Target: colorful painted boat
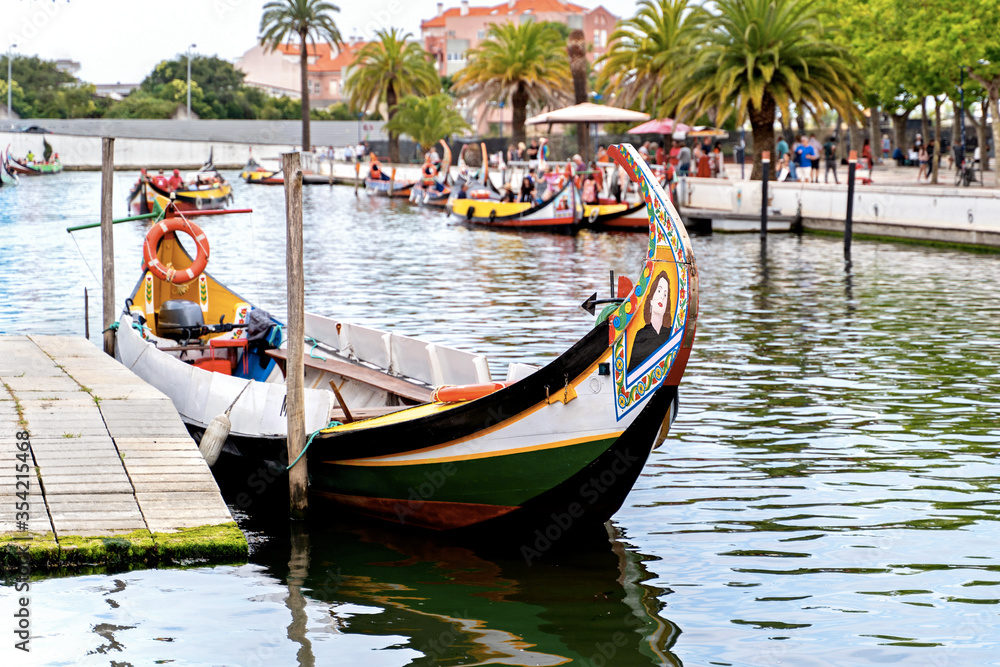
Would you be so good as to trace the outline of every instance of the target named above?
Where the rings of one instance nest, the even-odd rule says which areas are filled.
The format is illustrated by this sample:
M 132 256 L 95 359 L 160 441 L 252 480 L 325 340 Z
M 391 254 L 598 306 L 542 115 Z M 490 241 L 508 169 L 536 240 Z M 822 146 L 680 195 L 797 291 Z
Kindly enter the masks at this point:
M 278 185 L 282 185 L 284 182 L 282 173 L 278 170 L 271 170 L 264 167 L 251 156 L 241 172 L 240 176 L 247 184 Z
M 639 231 L 648 228 L 648 218 L 645 212 L 645 202 L 640 202 L 633 204 L 616 202 L 612 199 L 603 199 L 598 205 L 584 204 L 584 218 L 589 229 L 611 231 L 618 230 Z
M 692 347 L 697 314 L 698 286 L 696 265 L 682 221 L 647 166 L 629 144 L 608 150 L 641 188 L 649 218 L 649 250 L 636 285 L 620 279 L 618 299 L 600 315 L 594 328 L 549 365 L 526 373 L 510 373 L 502 388 L 459 388 L 466 400 L 439 400 L 386 415 L 322 430 L 307 450 L 312 491 L 344 507 L 378 519 L 431 529 L 531 527 L 563 533 L 572 526 L 604 522 L 618 510 L 654 448 L 664 441 L 677 409 L 678 387 Z
M 157 199 L 170 216 L 153 224 L 146 243 L 156 255 L 144 264 L 143 274 L 127 300 L 116 333 L 117 359 L 169 397 L 197 440 L 215 416 L 230 411 L 232 453 L 275 460 L 285 448 L 286 425 L 283 365 L 288 341 L 282 341 L 281 324 L 199 268 L 208 265 L 186 253 L 172 228 L 190 232 L 208 248 L 204 233 L 196 226 L 197 216 L 225 213 L 220 211 L 182 212 L 163 198 Z M 488 362 L 481 356 L 313 314 L 305 315 L 310 353 L 306 359 L 305 419 L 309 432 L 325 427 L 332 419 L 343 421 L 381 415 L 430 400 L 435 385 L 474 383 L 489 379 Z M 169 266 L 171 281 L 161 276 Z M 331 380 L 340 394 L 331 392 Z
M 211 153 L 208 161 L 197 171 L 186 174 L 183 179 L 184 185 L 171 191 L 161 179 L 147 176 L 144 171 L 129 193 L 127 203 L 135 214 L 144 214 L 153 211 L 155 198 L 162 197 L 173 202 L 173 210 L 178 212 L 187 211 L 224 210 L 233 200 L 231 186 L 214 166 Z
M 508 229 L 560 230 L 571 231 L 578 227 L 583 215 L 583 206 L 577 189 L 571 182 L 567 182 L 555 195 L 539 204 L 524 202 L 502 202 L 490 200 L 468 199 L 453 199 L 450 212 L 468 224 Z
M 413 187 L 417 184 L 417 181 L 410 181 L 387 179 L 389 180 L 366 178 L 365 183 L 366 192 L 370 195 L 409 199 L 411 195 Z
M 53 175 L 62 172 L 62 167 L 61 162 L 57 155 L 49 162 L 28 161 L 26 158 L 15 158 L 12 156 L 8 156 L 9 162 L 9 168 L 12 173 L 29 176 Z
M 18 175 L 11 169 L 9 153 L 10 147 L 8 146 L 0 155 L 0 187 L 11 187 L 19 184 L 19 180 Z

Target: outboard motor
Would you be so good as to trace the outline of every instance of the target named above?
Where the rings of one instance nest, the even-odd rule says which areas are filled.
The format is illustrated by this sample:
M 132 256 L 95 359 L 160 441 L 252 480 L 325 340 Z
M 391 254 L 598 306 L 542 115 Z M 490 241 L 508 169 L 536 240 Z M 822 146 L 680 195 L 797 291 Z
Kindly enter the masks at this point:
M 190 301 L 178 299 L 173 299 L 163 303 L 159 312 L 157 324 L 157 333 L 162 337 L 180 341 L 197 338 L 201 335 L 204 328 L 204 317 L 199 305 Z

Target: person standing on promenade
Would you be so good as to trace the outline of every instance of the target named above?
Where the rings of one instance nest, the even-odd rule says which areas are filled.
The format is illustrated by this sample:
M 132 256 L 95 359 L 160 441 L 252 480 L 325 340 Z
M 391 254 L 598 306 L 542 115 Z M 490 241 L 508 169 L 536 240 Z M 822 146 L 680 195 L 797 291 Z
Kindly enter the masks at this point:
M 780 136 L 778 143 L 777 141 L 776 150 L 779 163 L 785 155 L 789 153 L 789 146 L 786 141 L 784 136 Z
M 820 163 L 820 156 L 822 152 L 822 145 L 817 138 L 815 134 L 809 134 L 809 145 L 812 150 L 811 167 L 812 183 L 818 183 L 818 175 Z
M 891 145 L 889 138 L 887 134 L 883 134 L 881 142 L 882 156 L 882 163 L 885 163 L 889 158 L 890 153 Z
M 798 162 L 798 180 L 804 182 L 813 182 L 812 175 L 814 171 L 814 159 L 818 164 L 818 156 L 806 137 L 803 134 L 797 146 L 795 156 Z
M 824 183 L 828 183 L 829 175 L 832 170 L 835 179 L 835 183 L 839 185 L 839 179 L 837 174 L 836 151 L 837 143 L 836 145 L 835 137 L 831 135 L 822 147 L 825 164 L 825 168 Z
M 869 172 L 869 179 L 870 181 L 873 169 L 874 160 L 871 147 L 870 140 L 866 138 L 863 145 L 862 152 L 862 160 L 867 161 Z
M 928 160 L 928 152 L 926 146 L 921 145 L 917 148 L 919 167 L 917 182 L 922 182 L 925 175 L 929 177 Z
M 691 150 L 685 143 L 681 143 L 678 152 L 678 170 L 679 176 L 686 177 L 689 175 L 692 161 L 692 154 Z

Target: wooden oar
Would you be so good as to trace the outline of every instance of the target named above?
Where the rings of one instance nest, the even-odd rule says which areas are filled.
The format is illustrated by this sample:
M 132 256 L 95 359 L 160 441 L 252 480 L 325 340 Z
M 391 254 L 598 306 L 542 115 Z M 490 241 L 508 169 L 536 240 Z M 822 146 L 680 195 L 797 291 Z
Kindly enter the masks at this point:
M 354 421 L 354 419 L 349 410 L 347 405 L 333 380 L 332 379 L 329 383 L 342 410 L 343 410 L 345 418 L 345 423 L 350 423 Z

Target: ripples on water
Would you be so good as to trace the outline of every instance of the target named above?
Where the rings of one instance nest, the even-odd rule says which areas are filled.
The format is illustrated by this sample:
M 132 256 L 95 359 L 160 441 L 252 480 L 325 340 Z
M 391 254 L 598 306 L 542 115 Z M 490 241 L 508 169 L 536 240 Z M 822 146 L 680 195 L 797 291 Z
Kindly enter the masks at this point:
M 698 338 L 682 388 L 682 410 L 670 439 L 655 454 L 615 522 L 616 539 L 531 565 L 431 538 L 343 527 L 292 537 L 265 527 L 250 566 L 124 573 L 49 580 L 36 586 L 38 652 L 74 665 L 175 660 L 182 664 L 337 664 L 555 664 L 570 658 L 583 664 L 794 665 L 878 664 L 997 665 L 996 624 L 1000 592 L 997 446 L 1000 442 L 999 257 L 994 255 L 856 240 L 853 267 L 845 272 L 840 238 L 772 236 L 763 255 L 754 235 L 693 238 L 703 282 Z M 539 363 L 557 354 L 592 324 L 577 306 L 592 291 L 607 292 L 608 270 L 634 275 L 645 247 L 642 235 L 559 236 L 471 231 L 399 202 L 355 199 L 349 187 L 305 189 L 307 308 L 487 353 L 497 366 L 516 359 Z M 69 174 L 0 191 L 0 331 L 82 333 L 82 286 L 91 287 L 91 338 L 99 332 L 99 286 L 63 227 L 97 217 L 97 174 Z M 214 275 L 279 317 L 285 315 L 282 189 L 238 186 L 237 205 L 255 207 L 254 217 L 207 220 Z M 141 222 L 115 227 L 119 301 L 138 277 Z M 88 264 L 99 272 L 99 231 L 75 235 Z M 119 174 L 117 204 L 133 175 Z

